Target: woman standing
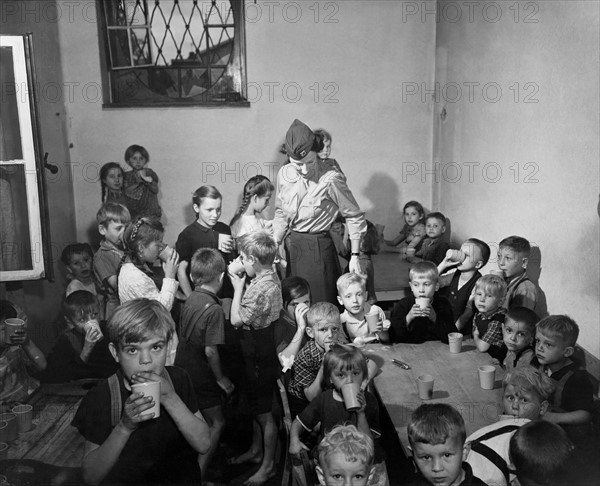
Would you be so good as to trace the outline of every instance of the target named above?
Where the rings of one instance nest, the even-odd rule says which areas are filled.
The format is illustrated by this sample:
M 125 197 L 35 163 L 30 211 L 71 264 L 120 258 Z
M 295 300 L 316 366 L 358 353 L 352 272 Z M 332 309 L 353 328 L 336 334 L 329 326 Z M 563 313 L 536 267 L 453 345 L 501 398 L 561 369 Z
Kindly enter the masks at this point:
M 288 258 L 287 274 L 302 277 L 309 281 L 313 302 L 327 301 L 337 305 L 336 279 L 342 274 L 335 246 L 329 234 L 330 229 L 339 213 L 346 219 L 351 247 L 350 271 L 360 272 L 359 262 L 360 242 L 366 230 L 366 222 L 364 216 L 346 182 L 345 176 L 331 164 L 319 164 L 314 134 L 307 125 L 296 119 L 288 130 L 284 147 L 290 162 L 278 171 L 276 209 L 273 224 L 275 240 L 279 243 L 286 237 L 286 247 Z

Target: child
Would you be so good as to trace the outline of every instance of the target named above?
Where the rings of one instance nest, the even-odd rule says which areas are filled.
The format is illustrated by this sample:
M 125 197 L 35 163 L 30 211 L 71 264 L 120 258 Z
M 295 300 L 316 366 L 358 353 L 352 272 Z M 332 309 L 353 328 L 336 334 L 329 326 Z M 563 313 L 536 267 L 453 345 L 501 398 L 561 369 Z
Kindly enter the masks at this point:
M 123 186 L 124 172 L 121 166 L 116 162 L 108 162 L 101 167 L 99 175 L 101 183 L 101 189 L 102 203 L 110 202 L 124 205 L 126 208 L 129 201 L 122 191 Z
M 168 344 L 174 332 L 174 323 L 168 311 L 158 302 L 147 299 L 136 299 L 123 304 L 115 311 L 108 324 L 109 349 L 121 368 L 107 380 L 103 380 L 84 397 L 72 423 L 86 440 L 82 469 L 84 481 L 88 484 L 201 484 L 201 478 L 197 455 L 206 453 L 211 445 L 209 428 L 198 409 L 192 384 L 187 373 L 179 368 L 165 367 Z M 132 385 L 147 381 L 160 381 L 160 416 L 145 412 L 155 405 L 153 398 L 131 390 Z
M 274 187 L 270 180 L 266 177 L 261 175 L 257 175 L 248 180 L 244 186 L 243 197 L 242 203 L 238 210 L 230 222 L 231 233 L 234 238 L 238 238 L 247 233 L 267 229 L 272 232 L 271 222 L 267 221 L 260 217 L 261 213 L 269 206 L 270 198 L 274 191 Z
M 523 307 L 512 307 L 506 314 L 505 321 L 502 325 L 503 337 L 504 344 L 508 350 L 503 364 L 506 371 L 510 371 L 518 367 L 530 365 L 534 357 L 533 342 L 535 335 L 535 327 L 539 319 L 536 313 L 530 309 Z
M 224 395 L 230 395 L 235 387 L 228 377 L 224 375 L 217 346 L 224 343 L 225 316 L 219 299 L 216 294 L 221 288 L 226 266 L 221 254 L 216 249 L 198 249 L 193 256 L 191 264 L 191 276 L 196 288 L 187 299 L 182 309 L 180 325 L 180 339 L 174 364 L 188 371 L 195 389 L 199 409 L 210 427 L 211 445 L 208 452 L 200 457 L 200 466 L 203 477 L 211 459 L 218 446 L 220 438 L 225 426 L 225 421 L 222 408 Z
M 399 246 L 399 250 L 403 258 L 406 258 L 408 249 L 417 249 L 425 236 L 425 211 L 422 205 L 416 201 L 410 201 L 403 207 L 403 214 L 405 223 L 399 235 L 393 240 L 384 240 L 386 244 L 393 246 Z
M 64 301 L 63 308 L 67 329 L 59 337 L 48 357 L 48 365 L 45 371 L 39 375 L 42 382 L 53 383 L 62 383 L 75 380 L 91 378 L 106 378 L 116 372 L 118 367 L 111 355 L 108 348 L 108 341 L 105 337 L 106 333 L 104 322 L 99 323 L 99 304 L 95 296 L 89 292 L 80 290 L 70 294 Z
M 448 344 L 448 333 L 457 332 L 454 322 L 451 306 L 447 299 L 436 294 L 439 287 L 438 280 L 438 272 L 436 266 L 432 262 L 424 261 L 413 265 L 409 273 L 409 283 L 413 294 L 404 298 L 395 304 L 392 310 L 390 319 L 391 323 L 389 334 L 392 342 L 400 342 L 419 343 L 431 340 L 439 340 Z M 416 299 L 420 299 L 418 304 Z
M 320 163 L 324 166 L 330 166 L 334 168 L 339 172 L 343 174 L 341 168 L 336 160 L 332 158 L 330 158 L 332 142 L 332 137 L 330 133 L 324 129 L 318 129 L 314 131 L 315 137 L 315 144 L 318 148 L 317 156 L 318 156 Z
M 143 217 L 128 225 L 123 234 L 123 241 L 125 248 L 125 256 L 118 275 L 118 288 L 119 298 L 122 303 L 136 298 L 145 298 L 159 301 L 167 310 L 171 311 L 178 286 L 176 277 L 179 261 L 179 257 L 176 251 L 172 251 L 164 257 L 163 267 L 165 276 L 159 291 L 155 280 L 155 276 L 150 266 L 156 261 L 165 248 L 163 241 L 164 229 L 161 223 L 155 219 Z
M 25 401 L 31 394 L 39 388 L 39 381 L 31 377 L 30 374 L 44 370 L 47 364 L 45 356 L 29 337 L 27 331 L 27 317 L 20 307 L 7 300 L 0 300 L 0 412 L 6 412 L 10 410 L 12 403 Z M 8 334 L 5 328 L 4 320 L 11 318 L 18 318 L 25 321 L 25 326 Z
M 371 305 L 366 302 L 366 287 L 364 278 L 356 273 L 347 273 L 338 278 L 336 283 L 339 303 L 344 306 L 345 310 L 340 316 L 343 329 L 350 341 L 364 342 L 364 338 L 373 336 L 383 342 L 389 342 L 388 330 L 390 326 L 390 321 L 386 319 L 385 315 L 382 309 L 375 305 Z M 376 332 L 371 332 L 366 319 L 368 313 L 378 313 L 378 324 Z
M 487 352 L 494 358 L 498 360 L 502 363 L 506 355 L 507 350 L 503 342 L 502 325 L 505 320 L 506 309 L 502 307 L 506 291 L 506 284 L 502 278 L 496 275 L 489 274 L 482 277 L 476 282 L 475 291 L 474 302 L 477 312 L 474 317 L 472 329 L 474 342 L 479 352 Z
M 527 278 L 526 271 L 531 248 L 529 242 L 524 238 L 517 236 L 511 236 L 502 240 L 499 245 L 498 257 L 498 267 L 502 271 L 508 286 L 503 306 L 508 309 L 514 306 L 520 306 L 529 308 L 535 311 L 537 301 L 538 289 L 536 285 Z
M 465 445 L 466 434 L 464 420 L 458 411 L 448 404 L 440 403 L 420 405 L 413 413 L 407 428 L 410 446 L 415 464 L 420 474 L 412 484 L 417 485 L 465 486 L 472 485 L 486 485 L 482 480 L 474 476 L 470 465 L 464 461 L 468 454 L 468 445 Z
M 76 243 L 65 246 L 61 254 L 61 261 L 65 266 L 67 270 L 67 279 L 69 282 L 66 289 L 66 296 L 75 291 L 80 290 L 85 290 L 95 295 L 98 293 L 92 270 L 93 252 L 91 246 L 86 243 Z
M 283 305 L 279 279 L 273 269 L 273 264 L 277 251 L 277 244 L 265 230 L 246 234 L 238 240 L 238 249 L 246 275 L 252 279 L 248 287 L 244 290 L 245 276 L 230 272 L 230 276 L 234 289 L 234 294 L 231 310 L 231 324 L 237 328 L 242 328 L 241 345 L 246 372 L 243 393 L 248 400 L 250 409 L 255 419 L 252 444 L 249 450 L 231 462 L 238 463 L 261 459 L 260 468 L 247 480 L 245 484 L 262 484 L 275 474 L 275 456 L 277 431 L 272 411 L 273 395 L 275 391 L 279 368 L 275 350 L 273 324 L 278 318 Z
M 316 470 L 320 485 L 325 486 L 337 486 L 341 484 L 353 486 L 366 486 L 372 484 L 372 478 L 374 471 L 372 467 L 374 456 L 374 446 L 371 437 L 361 432 L 354 425 L 338 425 L 326 434 L 318 446 L 318 463 Z
M 381 437 L 381 431 L 379 425 L 379 410 L 377 398 L 365 389 L 368 377 L 367 361 L 362 352 L 354 346 L 335 343 L 325 355 L 323 365 L 323 376 L 325 385 L 327 389 L 312 400 L 308 406 L 296 417 L 291 428 L 289 453 L 298 454 L 302 450 L 308 450 L 307 446 L 300 441 L 300 435 L 303 430 L 310 432 L 318 426 L 320 439 L 336 425 L 345 424 L 354 425 L 361 432 L 373 439 Z M 361 389 L 357 396 L 359 407 L 356 411 L 347 411 L 342 394 L 342 385 L 353 383 Z M 382 469 L 383 453 L 379 450 L 376 469 Z
M 131 221 L 128 209 L 119 203 L 106 202 L 99 210 L 96 216 L 99 232 L 103 237 L 100 246 L 93 259 L 94 276 L 101 286 L 106 302 L 105 317 L 107 321 L 120 303 L 117 288 L 117 277 L 120 264 L 124 254 L 122 238 L 125 227 Z
M 425 227 L 426 237 L 422 242 L 421 246 L 417 249 L 413 248 L 407 250 L 407 260 L 413 263 L 421 261 L 430 261 L 435 262 L 436 266 L 440 264 L 444 258 L 449 247 L 448 243 L 443 240 L 443 235 L 446 230 L 446 218 L 441 212 L 434 212 L 428 214 L 425 220 Z
M 574 484 L 568 479 L 564 483 L 560 481 L 565 471 L 567 464 L 572 458 L 573 446 L 565 432 L 557 425 L 544 421 L 535 421 L 527 424 L 520 428 L 513 436 L 510 441 L 510 456 L 516 468 L 517 483 L 512 483 L 518 486 L 551 486 L 560 484 Z
M 585 433 L 591 419 L 591 412 L 593 408 L 593 388 L 586 371 L 579 367 L 571 358 L 573 354 L 579 333 L 579 327 L 571 318 L 565 315 L 551 315 L 541 320 L 536 326 L 535 347 L 536 358 L 542 368 L 556 383 L 556 389 L 551 402 L 552 406 L 551 411 L 547 412 L 544 419 L 564 427 L 572 440 L 577 444 L 583 442 Z
M 551 379 L 543 373 L 530 366 L 525 366 L 508 373 L 504 377 L 503 414 L 498 422 L 482 428 L 472 434 L 467 438 L 466 443 L 470 448 L 466 460 L 471 466 L 474 474 L 489 485 L 500 486 L 508 486 L 514 478 L 514 467 L 511 463 L 509 452 L 509 443 L 516 430 L 528 422 L 542 418 L 548 407 L 548 401 L 554 389 L 554 385 Z
M 288 388 L 290 410 L 293 417 L 303 410 L 321 391 L 323 376 L 323 360 L 325 353 L 329 350 L 331 345 L 338 342 L 341 323 L 339 309 L 331 303 L 321 302 L 312 305 L 306 315 L 306 333 L 310 339 L 297 355 L 292 368 L 292 376 Z
M 193 208 L 196 214 L 196 221 L 188 226 L 179 234 L 176 244 L 176 249 L 180 256 L 182 263 L 178 272 L 178 277 L 183 293 L 188 297 L 192 291 L 187 268 L 192 256 L 198 248 L 214 248 L 220 250 L 226 262 L 230 262 L 233 249 L 232 242 L 220 244 L 218 234 L 231 235 L 231 231 L 228 226 L 218 221 L 222 210 L 222 197 L 219 191 L 213 186 L 202 186 L 193 193 Z M 224 283 L 223 296 L 231 297 L 233 292 L 228 278 Z
M 160 220 L 162 213 L 161 207 L 158 202 L 158 184 L 159 180 L 157 175 L 153 170 L 146 167 L 146 165 L 149 161 L 149 155 L 147 151 L 144 147 L 137 145 L 131 145 L 126 149 L 124 157 L 126 163 L 130 166 L 132 170 L 124 174 L 124 192 L 128 199 L 128 207 L 131 213 L 132 220 L 141 217 L 150 217 Z
M 472 333 L 473 306 L 470 298 L 476 282 L 481 276 L 479 270 L 487 264 L 491 255 L 490 247 L 484 242 L 475 238 L 470 238 L 461 245 L 460 251 L 464 257 L 463 261 L 454 261 L 449 250 L 443 261 L 438 265 L 440 289 L 439 294 L 445 297 L 450 301 L 455 319 L 455 324 L 458 330 L 465 335 Z M 444 273 L 453 267 L 455 271 Z
M 286 373 L 292 366 L 294 359 L 307 341 L 305 332 L 306 324 L 306 314 L 310 306 L 310 290 L 308 282 L 305 279 L 295 276 L 284 279 L 281 284 L 282 288 L 282 303 L 283 307 L 274 329 L 274 339 L 278 358 L 282 367 L 282 372 Z

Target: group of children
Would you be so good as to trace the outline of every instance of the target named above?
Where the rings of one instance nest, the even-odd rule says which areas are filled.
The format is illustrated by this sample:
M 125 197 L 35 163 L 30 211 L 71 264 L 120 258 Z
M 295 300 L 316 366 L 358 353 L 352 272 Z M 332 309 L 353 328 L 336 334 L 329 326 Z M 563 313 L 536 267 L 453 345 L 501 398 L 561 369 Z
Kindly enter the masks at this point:
M 535 311 L 537 286 L 525 276 L 531 246 L 523 237 L 511 236 L 499 242 L 497 274 L 480 275 L 492 252 L 485 242 L 471 237 L 457 250 L 450 250 L 443 238 L 447 219 L 439 212 L 427 214 L 419 203 L 411 200 L 404 208 L 405 228 L 391 242 L 412 265 L 409 276 L 410 294 L 394 304 L 389 317 L 373 300 L 372 275 L 346 273 L 337 280 L 338 304 L 311 301 L 310 285 L 300 277 L 279 278 L 279 254 L 269 222 L 262 217 L 275 187 L 265 176 L 255 176 L 245 184 L 241 205 L 229 226 L 220 221 L 223 197 L 214 186 L 202 186 L 193 193 L 192 203 L 197 219 L 180 233 L 174 249 L 164 245 L 156 174 L 145 166 L 150 157 L 143 147 L 131 146 L 124 157 L 133 170 L 124 174 L 119 164 L 107 163 L 101 170 L 103 204 L 97 214 L 98 231 L 103 238 L 95 254 L 88 244 L 68 245 L 61 256 L 70 277 L 63 306 L 66 328 L 46 360 L 26 336 L 11 337 L 10 346 L 22 348 L 40 363 L 36 371 L 42 381 L 60 382 L 84 378 L 103 379 L 84 399 L 73 422 L 86 440 L 82 474 L 89 483 L 113 482 L 195 484 L 205 476 L 226 427 L 224 405 L 239 391 L 239 407 L 254 417 L 250 448 L 229 462 L 259 464 L 245 484 L 260 486 L 276 474 L 277 422 L 275 400 L 278 378 L 284 383 L 293 418 L 289 453 L 312 451 L 320 484 L 388 484 L 384 452 L 380 444 L 379 404 L 367 388 L 378 367 L 360 351 L 367 342 L 418 343 L 433 339 L 448 342 L 448 333 L 472 334 L 476 349 L 488 354 L 506 369 L 503 409 L 509 420 L 467 436 L 460 412 L 445 404 L 424 405 L 415 410 L 407 428 L 417 475 L 405 484 L 508 484 L 517 476 L 522 485 L 550 483 L 559 465 L 563 464 L 591 418 L 594 391 L 585 371 L 572 360 L 579 328 L 568 316 L 554 315 L 540 320 Z M 147 412 L 154 404 L 153 399 L 133 390 L 132 385 L 147 381 L 161 382 L 160 416 Z M 340 391 L 346 383 L 359 386 L 358 408 L 347 411 Z M 330 157 L 331 137 L 323 131 L 321 157 Z M 546 438 L 550 436 L 557 447 L 547 449 Z

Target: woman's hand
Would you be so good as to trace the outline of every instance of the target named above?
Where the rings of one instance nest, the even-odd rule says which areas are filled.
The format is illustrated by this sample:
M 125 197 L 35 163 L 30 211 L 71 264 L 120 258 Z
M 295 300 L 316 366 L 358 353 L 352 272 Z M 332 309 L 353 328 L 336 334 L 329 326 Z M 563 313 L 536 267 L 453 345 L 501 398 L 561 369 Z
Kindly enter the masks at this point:
M 171 253 L 163 264 L 163 269 L 165 274 L 165 278 L 175 279 L 177 275 L 177 272 L 179 264 L 179 254 L 173 249 Z
M 352 273 L 356 273 L 362 275 L 364 275 L 360 266 L 359 258 L 358 255 L 352 255 L 349 262 L 349 272 Z

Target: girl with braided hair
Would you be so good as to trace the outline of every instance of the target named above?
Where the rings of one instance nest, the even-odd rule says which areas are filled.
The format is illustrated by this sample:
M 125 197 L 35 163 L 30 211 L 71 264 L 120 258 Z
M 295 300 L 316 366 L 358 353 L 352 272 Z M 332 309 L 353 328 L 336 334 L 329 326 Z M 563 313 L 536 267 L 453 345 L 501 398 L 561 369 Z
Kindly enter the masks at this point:
M 262 175 L 256 175 L 247 181 L 244 187 L 243 198 L 242 203 L 232 219 L 230 224 L 232 235 L 234 239 L 243 236 L 244 234 L 262 230 L 272 231 L 272 222 L 266 220 L 261 217 L 261 213 L 269 206 L 270 198 L 274 190 L 274 186 L 268 178 Z
M 120 164 L 116 162 L 108 162 L 101 167 L 99 174 L 101 185 L 101 195 L 103 204 L 107 202 L 122 204 L 129 209 L 128 206 L 129 202 L 123 191 L 123 187 L 124 171 Z

